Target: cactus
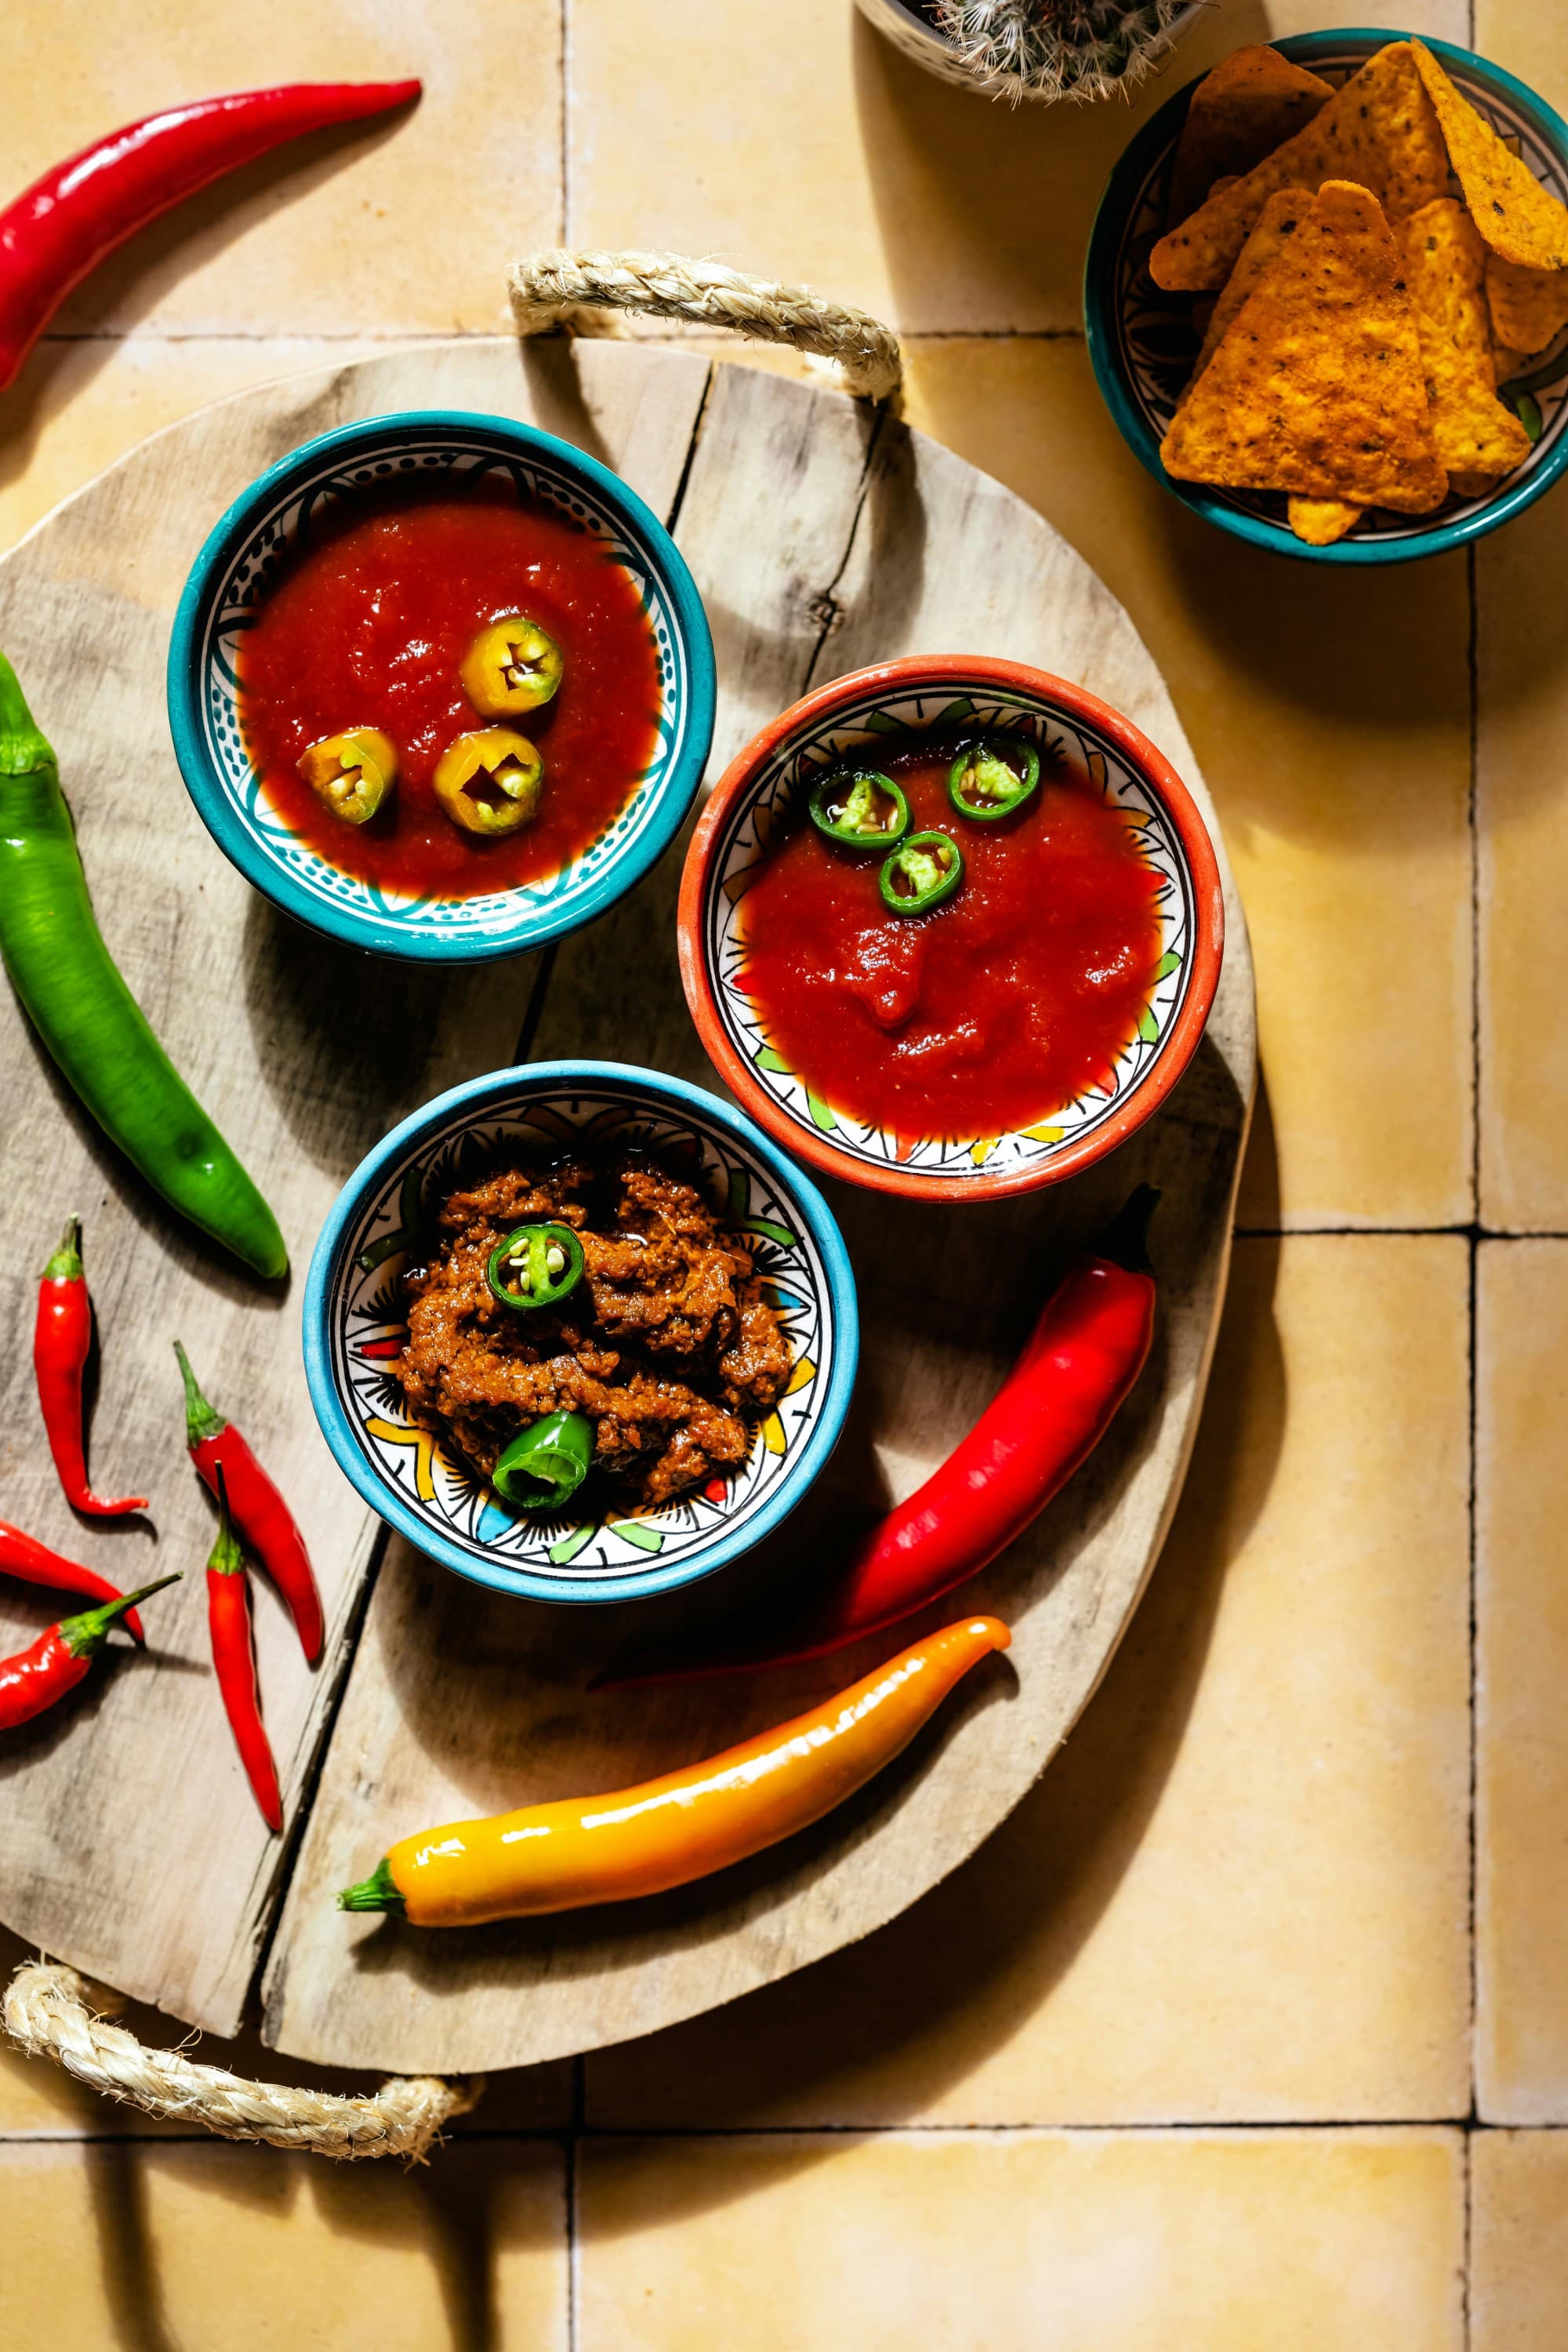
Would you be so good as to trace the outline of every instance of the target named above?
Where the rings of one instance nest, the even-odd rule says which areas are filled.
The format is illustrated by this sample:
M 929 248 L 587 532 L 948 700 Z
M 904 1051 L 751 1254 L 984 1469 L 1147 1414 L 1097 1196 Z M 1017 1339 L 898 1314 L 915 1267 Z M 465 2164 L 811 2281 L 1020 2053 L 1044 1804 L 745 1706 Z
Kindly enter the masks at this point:
M 956 45 L 959 62 L 996 93 L 1084 102 L 1131 90 L 1147 76 L 1168 47 L 1167 29 L 1183 10 L 1183 0 L 1141 0 L 1141 5 L 1125 5 L 1125 0 L 931 0 L 930 13 L 940 30 Z

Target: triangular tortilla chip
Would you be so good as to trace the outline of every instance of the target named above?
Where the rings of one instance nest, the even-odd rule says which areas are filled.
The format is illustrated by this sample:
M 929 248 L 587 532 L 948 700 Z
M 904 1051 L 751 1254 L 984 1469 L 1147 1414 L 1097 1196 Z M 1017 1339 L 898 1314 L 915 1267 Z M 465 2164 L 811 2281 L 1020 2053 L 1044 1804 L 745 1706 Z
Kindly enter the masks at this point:
M 1243 489 L 1270 489 L 1422 514 L 1440 504 L 1448 487 L 1432 439 L 1415 314 L 1404 288 L 1397 247 L 1378 202 L 1358 184 L 1327 183 L 1263 281 L 1245 303 L 1184 406 L 1176 413 L 1161 448 L 1173 478 Z
M 1521 267 L 1502 259 L 1497 253 L 1489 251 L 1484 278 L 1493 333 L 1499 342 L 1522 354 L 1544 351 L 1568 321 L 1568 269 L 1543 270 Z
M 1456 89 L 1432 53 L 1418 40 L 1411 41 L 1415 63 L 1436 111 L 1450 161 L 1481 236 L 1506 260 L 1534 268 L 1559 269 L 1568 266 L 1568 209 L 1549 194 Z
M 1310 499 L 1293 496 L 1288 501 L 1288 520 L 1293 534 L 1309 545 L 1322 546 L 1336 543 L 1363 519 L 1364 509 L 1344 501 Z
M 1522 370 L 1528 355 L 1524 352 L 1493 341 L 1493 366 L 1495 381 L 1499 388 L 1507 383 Z
M 1467 499 L 1485 498 L 1491 495 L 1498 488 L 1498 477 L 1491 473 L 1468 473 L 1461 471 L 1449 474 L 1450 491 L 1457 497 Z
M 1223 194 L 1211 198 L 1154 247 L 1149 266 L 1155 283 L 1167 290 L 1198 291 L 1223 286 L 1268 196 L 1287 185 L 1317 189 L 1327 180 L 1352 180 L 1377 195 L 1390 219 L 1401 219 L 1447 191 L 1448 161 L 1435 110 L 1422 86 L 1409 43 L 1398 41 L 1375 53 L 1310 122 Z
M 1213 306 L 1193 374 L 1182 397 L 1184 402 L 1239 311 L 1296 231 L 1313 202 L 1311 192 L 1298 188 L 1278 191 L 1268 199 L 1230 275 Z
M 1454 201 L 1441 198 L 1404 222 L 1398 234 L 1404 254 L 1406 288 L 1415 307 L 1434 439 L 1440 460 L 1449 473 L 1502 475 L 1522 461 L 1531 446 L 1520 420 L 1496 397 L 1492 345 L 1484 289 L 1485 247 L 1468 214 Z
M 1213 183 L 1223 176 L 1246 173 L 1308 122 L 1332 96 L 1331 87 L 1319 77 L 1291 63 L 1275 47 L 1259 44 L 1239 47 L 1207 74 L 1194 89 L 1177 147 L 1169 201 L 1169 218 L 1180 222 L 1213 192 Z

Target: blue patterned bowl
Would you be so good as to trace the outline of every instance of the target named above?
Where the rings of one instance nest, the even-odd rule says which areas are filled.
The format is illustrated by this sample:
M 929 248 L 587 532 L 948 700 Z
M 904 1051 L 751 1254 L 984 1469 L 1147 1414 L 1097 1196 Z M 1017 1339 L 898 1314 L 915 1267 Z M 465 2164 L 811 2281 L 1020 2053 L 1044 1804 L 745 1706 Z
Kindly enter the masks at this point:
M 1525 364 L 1500 392 L 1533 439 L 1529 457 L 1484 499 L 1452 498 L 1430 518 L 1383 515 L 1331 546 L 1309 546 L 1289 530 L 1282 495 L 1242 493 L 1170 479 L 1158 451 L 1199 347 L 1189 298 L 1163 292 L 1148 275 L 1147 258 L 1166 226 L 1167 199 L 1176 145 L 1194 84 L 1180 91 L 1150 120 L 1114 167 L 1098 213 L 1088 254 L 1084 299 L 1089 351 L 1101 393 L 1123 437 L 1150 472 L 1197 513 L 1240 538 L 1306 562 L 1353 566 L 1405 562 L 1452 549 L 1481 537 L 1537 500 L 1568 466 L 1568 331 Z M 1464 48 L 1424 36 L 1457 87 L 1555 196 L 1568 203 L 1568 126 L 1542 100 L 1502 68 Z M 1282 38 L 1271 44 L 1286 57 L 1338 85 L 1384 45 L 1408 37 L 1406 31 L 1352 28 Z
M 368 1504 L 418 1548 L 458 1573 L 497 1591 L 550 1601 L 610 1601 L 663 1592 L 704 1577 L 750 1549 L 788 1516 L 827 1461 L 842 1428 L 857 1371 L 859 1326 L 853 1276 L 837 1222 L 816 1187 L 738 1111 L 696 1087 L 650 1070 L 586 1061 L 533 1065 L 481 1076 L 439 1097 L 385 1137 L 350 1179 L 325 1223 L 311 1259 L 303 1311 L 305 1368 L 313 1407 L 336 1460 Z M 425 1204 L 511 1142 L 531 1154 L 635 1143 L 700 1160 L 707 1191 L 750 1244 L 773 1292 L 795 1359 L 788 1392 L 757 1432 L 748 1463 L 732 1477 L 656 1508 L 596 1522 L 510 1510 L 481 1480 L 407 1419 L 401 1390 L 384 1369 L 405 1336 L 400 1276 L 420 1238 Z
M 607 468 L 555 436 L 506 417 L 437 410 L 394 415 L 342 427 L 307 442 L 260 477 L 218 521 L 196 559 L 177 608 L 168 660 L 167 699 L 176 758 L 195 804 L 218 845 L 255 887 L 289 915 L 354 947 L 415 961 L 486 961 L 541 946 L 602 915 L 648 871 L 675 836 L 700 782 L 711 740 L 716 690 L 711 640 L 700 600 L 682 557 L 652 511 Z M 322 508 L 399 473 L 460 483 L 486 474 L 511 480 L 521 496 L 548 504 L 595 535 L 634 578 L 655 632 L 661 690 L 657 754 L 623 811 L 582 855 L 549 879 L 476 898 L 411 899 L 338 871 L 293 834 L 268 801 L 246 753 L 237 719 L 237 645 L 285 559 Z

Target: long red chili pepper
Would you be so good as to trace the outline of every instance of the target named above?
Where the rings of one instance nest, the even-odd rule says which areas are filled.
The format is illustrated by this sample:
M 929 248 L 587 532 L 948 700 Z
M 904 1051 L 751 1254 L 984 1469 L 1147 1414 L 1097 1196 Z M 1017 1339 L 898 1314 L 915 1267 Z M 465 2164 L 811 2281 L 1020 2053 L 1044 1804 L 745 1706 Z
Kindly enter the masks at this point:
M 216 1496 L 220 1470 L 226 1479 L 230 1507 L 242 1537 L 273 1580 L 287 1604 L 308 1662 L 314 1664 L 321 1653 L 324 1629 L 321 1606 L 304 1538 L 279 1488 L 259 1464 L 242 1433 L 214 1409 L 201 1391 L 182 1344 L 174 1343 L 184 1384 L 187 1446 L 202 1477 Z
M 616 1688 L 731 1675 L 816 1658 L 907 1617 L 974 1575 L 1026 1530 L 1097 1446 L 1146 1361 L 1154 1327 L 1155 1285 L 1143 1251 L 1146 1228 L 1159 1194 L 1142 1185 L 1093 1250 L 1074 1263 L 1046 1304 L 1018 1359 L 991 1403 L 942 1465 L 868 1533 L 833 1592 L 808 1617 L 781 1622 L 740 1651 L 603 1677 L 598 1687 Z
M 120 1589 L 91 1570 L 58 1554 L 24 1531 L 0 1520 L 0 1571 L 30 1583 L 110 1603 L 123 1598 Z M 132 1607 L 126 1610 L 122 1621 L 126 1630 L 140 1645 L 145 1638 L 138 1611 Z
M 216 1480 L 220 1509 L 218 1531 L 207 1563 L 209 1628 L 214 1662 L 223 1701 L 238 1752 L 260 1811 L 272 1832 L 281 1830 L 282 1818 L 279 1781 L 270 1744 L 260 1716 L 249 1586 L 243 1552 L 231 1521 L 224 1469 L 219 1465 Z
M 92 1334 L 91 1307 L 81 1258 L 79 1219 L 72 1216 L 40 1279 L 34 1348 L 36 1379 L 49 1446 L 67 1498 L 77 1510 L 91 1516 L 117 1516 L 147 1508 L 146 1496 L 100 1497 L 89 1488 L 85 1461 L 82 1383 Z
M 304 133 L 383 113 L 419 95 L 422 84 L 415 79 L 387 83 L 292 85 L 221 96 L 176 106 L 116 130 L 46 173 L 0 214 L 0 391 L 14 381 L 32 345 L 68 293 L 119 246 L 152 221 L 224 174 Z
M 0 1730 L 15 1727 L 44 1711 L 84 1678 L 116 1619 L 128 1618 L 133 1605 L 180 1579 L 177 1570 L 94 1610 L 58 1622 L 47 1628 L 29 1648 L 0 1662 Z

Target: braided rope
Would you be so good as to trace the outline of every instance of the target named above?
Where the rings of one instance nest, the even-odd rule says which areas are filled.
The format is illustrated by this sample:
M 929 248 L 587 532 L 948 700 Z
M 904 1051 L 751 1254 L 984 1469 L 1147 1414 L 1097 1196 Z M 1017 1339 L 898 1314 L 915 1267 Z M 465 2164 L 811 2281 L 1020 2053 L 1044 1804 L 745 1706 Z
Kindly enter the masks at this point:
M 20 1966 L 5 1990 L 3 2021 L 12 2040 L 29 2055 L 46 2055 L 89 2087 L 166 2120 L 195 2126 L 220 2136 L 343 2159 L 394 2156 L 420 2160 L 447 2121 L 475 2105 L 483 2078 L 462 2084 L 434 2078 L 391 2078 L 374 2095 L 354 2097 L 253 2081 L 193 2061 L 178 2052 L 149 2049 L 126 2029 L 110 2023 L 89 2005 L 95 1990 L 73 1968 L 42 1961 Z
M 585 305 L 637 311 L 706 326 L 730 328 L 759 340 L 785 343 L 838 362 L 849 391 L 873 401 L 886 398 L 897 388 L 902 372 L 899 342 L 892 331 L 864 311 L 826 299 L 802 287 L 779 284 L 720 264 L 657 252 L 601 252 L 554 250 L 532 254 L 514 264 L 507 280 L 516 325 L 523 337 L 542 332 L 575 307 Z

